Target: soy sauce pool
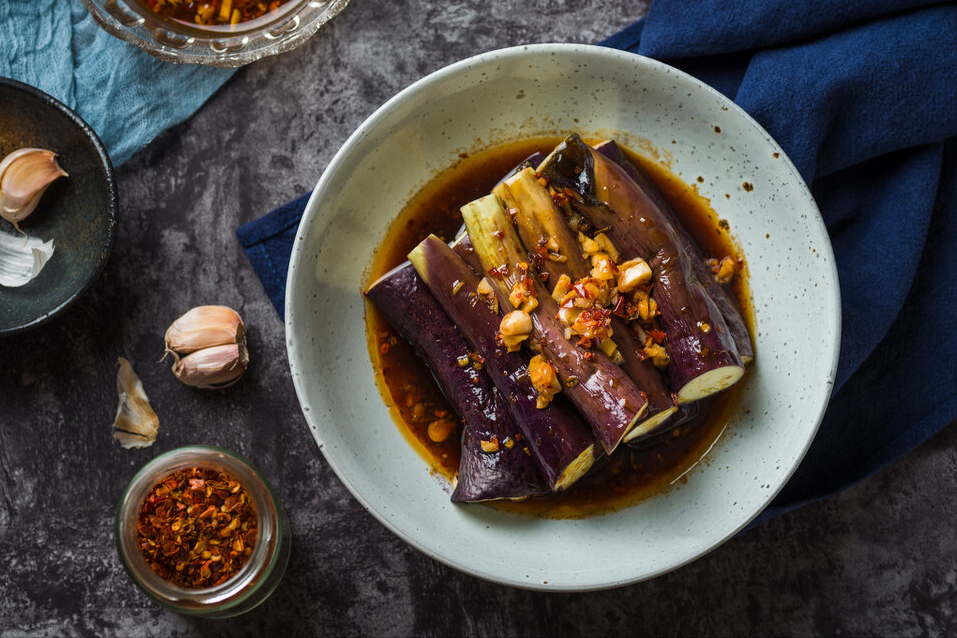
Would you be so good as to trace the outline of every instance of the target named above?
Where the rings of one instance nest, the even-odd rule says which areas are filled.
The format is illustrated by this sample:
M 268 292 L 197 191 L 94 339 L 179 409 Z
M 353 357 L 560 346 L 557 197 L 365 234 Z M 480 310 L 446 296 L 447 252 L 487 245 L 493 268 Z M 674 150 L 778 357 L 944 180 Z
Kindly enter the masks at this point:
M 488 505 L 508 511 L 550 518 L 578 518 L 617 510 L 661 493 L 685 481 L 695 465 L 707 461 L 707 452 L 721 439 L 734 412 L 742 382 L 730 390 L 695 404 L 676 425 L 633 446 L 623 445 L 611 456 L 600 459 L 586 476 L 565 492 L 513 502 L 495 502 Z M 515 166 L 536 151 L 546 154 L 564 139 L 560 137 L 537 137 L 509 143 L 463 157 L 417 193 L 390 226 L 367 274 L 363 289 L 404 260 L 409 252 L 430 233 L 450 241 L 462 225 L 460 206 L 491 192 L 493 186 Z M 458 467 L 461 424 L 425 366 L 416 356 L 414 350 L 367 302 L 366 307 L 367 340 L 380 392 L 404 436 L 437 472 L 452 480 Z M 660 189 L 707 257 L 743 257 L 729 235 L 727 223 L 717 217 L 709 201 L 663 166 L 628 151 L 630 159 L 641 166 Z M 747 320 L 752 317 L 745 265 L 732 288 Z M 446 440 L 436 443 L 428 437 L 428 424 L 440 419 L 454 419 L 458 426 Z

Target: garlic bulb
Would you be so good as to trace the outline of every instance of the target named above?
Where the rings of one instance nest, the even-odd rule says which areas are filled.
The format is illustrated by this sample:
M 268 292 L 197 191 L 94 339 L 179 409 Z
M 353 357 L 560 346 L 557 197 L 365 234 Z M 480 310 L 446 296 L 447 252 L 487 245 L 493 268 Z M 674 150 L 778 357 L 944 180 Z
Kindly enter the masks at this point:
M 207 389 L 226 387 L 236 382 L 244 373 L 249 361 L 243 321 L 235 311 L 225 306 L 201 306 L 192 309 L 174 321 L 166 332 L 165 339 L 166 353 L 174 356 L 173 374 L 186 385 Z
M 52 182 L 67 174 L 56 161 L 56 154 L 48 150 L 36 148 L 25 148 L 10 153 L 0 163 L 0 217 L 12 223 L 19 230 L 19 223 L 33 212 L 43 194 Z

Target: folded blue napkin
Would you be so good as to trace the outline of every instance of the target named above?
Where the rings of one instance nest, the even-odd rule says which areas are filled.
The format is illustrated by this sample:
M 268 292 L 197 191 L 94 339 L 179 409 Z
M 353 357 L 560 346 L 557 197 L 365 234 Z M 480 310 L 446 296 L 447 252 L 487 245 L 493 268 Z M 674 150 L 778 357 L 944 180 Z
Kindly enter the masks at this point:
M 43 90 L 76 111 L 99 135 L 115 165 L 122 164 L 163 130 L 184 120 L 199 108 L 233 73 L 234 69 L 220 69 L 194 65 L 177 65 L 161 61 L 132 45 L 113 37 L 100 28 L 79 0 L 4 0 L 0 5 L 0 76 L 10 77 Z
M 646 18 L 601 43 L 663 60 L 714 86 L 750 113 L 781 144 L 812 189 L 831 234 L 841 283 L 843 320 L 842 347 L 834 393 L 818 435 L 797 472 L 757 522 L 848 487 L 907 452 L 957 417 L 957 284 L 957 103 L 957 5 L 897 0 L 823 0 L 812 5 L 784 0 L 701 0 L 655 0 Z M 280 315 L 290 249 L 304 197 L 236 231 Z M 815 308 L 807 308 L 807 330 L 815 329 Z

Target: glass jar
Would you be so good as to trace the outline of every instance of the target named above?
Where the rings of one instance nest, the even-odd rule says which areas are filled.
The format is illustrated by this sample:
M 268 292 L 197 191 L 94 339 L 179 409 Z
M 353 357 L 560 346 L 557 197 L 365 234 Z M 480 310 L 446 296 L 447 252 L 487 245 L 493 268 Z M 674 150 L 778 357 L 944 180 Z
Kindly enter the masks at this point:
M 268 482 L 248 461 L 230 451 L 210 446 L 190 446 L 169 451 L 148 462 L 134 477 L 122 495 L 116 517 L 116 543 L 122 563 L 135 583 L 152 599 L 179 613 L 210 618 L 225 618 L 245 613 L 263 602 L 277 587 L 287 566 L 291 545 L 291 536 L 288 518 Z M 175 471 L 193 467 L 207 467 L 222 471 L 239 483 L 247 492 L 256 511 L 258 532 L 256 544 L 246 563 L 239 572 L 221 584 L 209 588 L 189 589 L 172 584 L 159 576 L 149 566 L 139 546 L 136 521 L 145 498 L 161 479 Z
M 179 63 L 194 63 L 220 67 L 237 67 L 268 56 L 292 50 L 307 40 L 324 24 L 342 10 L 350 0 L 290 0 L 276 10 L 256 19 L 231 25 L 209 26 L 193 25 L 163 17 L 150 10 L 144 0 L 81 0 L 99 25 L 111 35 L 135 45 L 162 60 Z

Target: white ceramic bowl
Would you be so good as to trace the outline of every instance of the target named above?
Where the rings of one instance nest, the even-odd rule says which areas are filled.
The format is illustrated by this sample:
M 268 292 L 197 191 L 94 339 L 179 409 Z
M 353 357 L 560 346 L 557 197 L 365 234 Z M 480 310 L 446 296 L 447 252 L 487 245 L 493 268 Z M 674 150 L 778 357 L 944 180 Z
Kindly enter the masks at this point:
M 610 49 L 584 45 L 550 44 L 512 48 L 483 54 L 449 66 L 411 85 L 380 108 L 348 139 L 323 174 L 309 202 L 295 242 L 287 281 L 286 332 L 293 380 L 308 424 L 326 459 L 355 497 L 388 528 L 427 555 L 480 578 L 520 587 L 557 591 L 601 589 L 648 579 L 694 560 L 734 535 L 769 503 L 797 467 L 815 433 L 830 394 L 839 347 L 840 303 L 835 263 L 823 221 L 801 177 L 771 137 L 728 99 L 693 78 L 657 61 Z M 757 324 L 755 367 L 747 377 L 742 401 L 726 436 L 682 486 L 630 508 L 581 520 L 542 520 L 479 506 L 453 506 L 448 491 L 401 435 L 377 390 L 364 333 L 363 274 L 389 223 L 427 180 L 454 163 L 460 153 L 525 135 L 570 131 L 614 135 L 637 151 L 657 147 L 672 155 L 672 170 L 697 186 L 729 224 L 749 263 Z

